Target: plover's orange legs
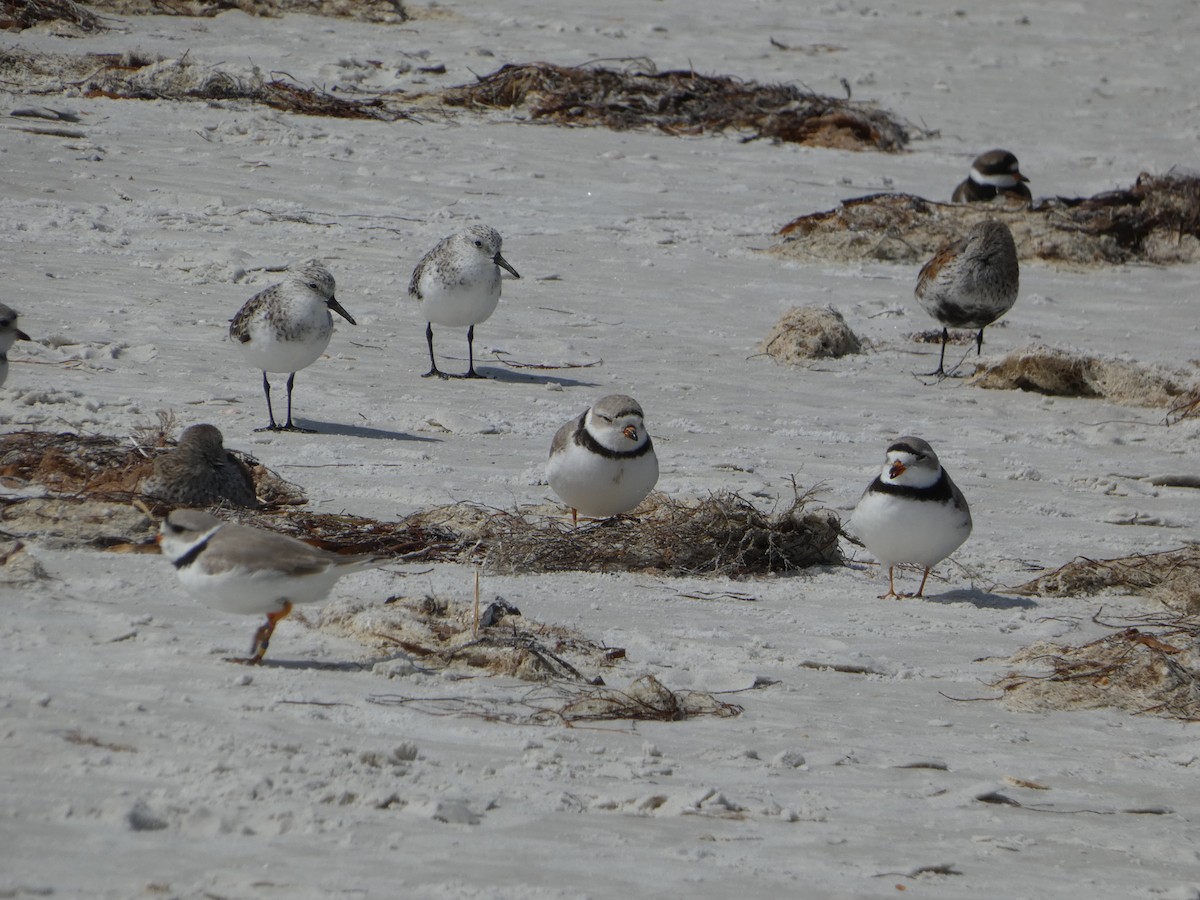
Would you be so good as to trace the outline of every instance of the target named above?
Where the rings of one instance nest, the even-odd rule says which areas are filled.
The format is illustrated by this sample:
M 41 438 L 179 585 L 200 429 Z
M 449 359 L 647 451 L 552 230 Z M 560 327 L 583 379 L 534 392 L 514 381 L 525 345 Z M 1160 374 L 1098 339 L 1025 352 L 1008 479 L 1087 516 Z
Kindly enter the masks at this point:
M 267 614 L 266 622 L 258 628 L 253 639 L 251 651 L 251 656 L 244 658 L 227 658 L 227 661 L 247 665 L 256 665 L 260 664 L 269 646 L 270 639 L 278 622 L 289 615 L 293 608 L 293 604 L 289 601 L 284 601 L 282 609 L 277 612 Z

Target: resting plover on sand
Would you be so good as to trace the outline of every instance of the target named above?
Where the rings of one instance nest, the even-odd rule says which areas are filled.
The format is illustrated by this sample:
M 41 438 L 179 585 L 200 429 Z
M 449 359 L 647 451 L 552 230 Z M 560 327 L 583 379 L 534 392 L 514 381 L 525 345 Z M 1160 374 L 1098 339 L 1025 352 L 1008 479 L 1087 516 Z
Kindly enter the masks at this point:
M 247 467 L 223 446 L 223 437 L 219 429 L 209 423 L 189 426 L 182 434 L 176 447 L 156 457 L 150 474 L 142 483 L 139 490 L 147 496 L 172 506 L 201 507 L 223 503 L 243 507 L 257 506 L 253 480 Z
M 9 368 L 7 355 L 16 340 L 30 340 L 29 336 L 17 327 L 18 313 L 3 303 L 0 303 L 0 386 L 2 386 L 7 378 Z
M 269 425 L 256 431 L 311 431 L 294 425 L 292 419 L 292 396 L 295 373 L 317 360 L 328 346 L 333 330 L 332 309 L 353 325 L 355 321 L 336 299 L 334 278 L 321 262 L 311 259 L 297 270 L 290 270 L 285 281 L 267 288 L 247 301 L 232 320 L 229 333 L 247 361 L 263 372 L 263 387 L 268 407 Z M 268 372 L 287 373 L 287 419 L 283 427 L 277 424 L 273 415 Z
M 1027 184 L 1028 180 L 1019 170 L 1018 159 L 1010 152 L 999 148 L 982 154 L 974 160 L 968 178 L 958 185 L 952 195 L 952 202 L 959 203 L 989 201 L 998 197 L 1005 201 L 1031 203 L 1032 196 Z
M 1016 302 L 1019 286 L 1019 266 L 1015 243 L 1007 224 L 994 220 L 985 220 L 974 225 L 964 237 L 946 244 L 920 270 L 915 296 L 921 307 L 943 326 L 939 367 L 929 375 L 945 376 L 944 355 L 949 336 L 948 327 L 977 329 L 977 354 L 981 353 L 984 328 L 1003 316 Z
M 437 368 L 433 348 L 433 323 L 450 327 L 467 327 L 469 369 L 462 377 L 478 378 L 473 362 L 473 346 L 474 326 L 488 319 L 496 309 L 501 295 L 501 267 L 515 278 L 521 277 L 501 254 L 502 238 L 492 227 L 477 225 L 443 239 L 419 261 L 411 276 L 408 292 L 419 304 L 427 325 L 426 332 L 431 368 L 423 377 L 451 377 Z
M 325 598 L 341 576 L 387 562 L 386 558 L 369 555 L 344 556 L 320 549 L 289 536 L 224 521 L 202 510 L 182 509 L 173 511 L 161 525 L 158 540 L 164 555 L 171 560 L 184 587 L 209 607 L 232 613 L 266 615 L 266 622 L 256 631 L 249 658 L 230 658 L 231 663 L 260 664 L 277 623 L 291 612 L 294 605 L 319 602 Z
M 894 584 L 894 565 L 912 563 L 924 566 L 924 574 L 917 592 L 908 596 L 921 597 L 931 568 L 954 552 L 968 537 L 972 529 L 971 515 L 964 496 L 944 470 L 930 445 L 919 437 L 907 436 L 896 439 L 888 448 L 881 473 L 868 487 L 857 504 L 849 523 L 849 529 L 888 570 L 890 590 L 880 598 L 898 597 Z
M 552 489 L 572 510 L 573 523 L 580 514 L 590 517 L 608 517 L 629 511 L 638 505 L 655 486 L 660 471 L 650 436 L 645 428 L 643 409 L 631 396 L 611 395 L 603 398 L 579 416 L 565 423 L 554 436 L 546 469 L 547 479 Z

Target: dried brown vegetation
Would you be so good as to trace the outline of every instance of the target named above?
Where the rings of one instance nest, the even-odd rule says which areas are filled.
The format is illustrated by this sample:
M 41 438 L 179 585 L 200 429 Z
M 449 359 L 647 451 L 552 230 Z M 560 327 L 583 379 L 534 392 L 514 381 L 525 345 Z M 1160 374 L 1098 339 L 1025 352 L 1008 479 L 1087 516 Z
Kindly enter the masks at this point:
M 353 19 L 382 24 L 392 24 L 407 21 L 409 17 L 402 0 L 92 0 L 88 7 L 117 16 L 146 15 L 170 15 L 196 17 L 211 17 L 228 10 L 237 9 L 251 15 L 271 17 L 292 13 L 305 13 L 323 16 Z M 42 22 L 59 20 L 73 23 L 88 32 L 100 27 L 95 13 L 69 0 L 0 0 L 0 27 L 20 30 Z
M 1039 670 L 1010 672 L 997 682 L 1006 705 L 1024 711 L 1113 707 L 1195 721 L 1200 719 L 1200 545 L 1191 545 L 1164 552 L 1098 560 L 1081 557 L 1012 590 L 1021 594 L 1059 596 L 1089 595 L 1110 589 L 1145 596 L 1162 604 L 1170 611 L 1109 621 L 1093 620 L 1113 630 L 1111 634 L 1077 647 L 1040 642 L 1016 654 L 1009 662 L 1025 667 L 1037 666 Z
M 78 92 L 90 98 L 191 101 L 245 101 L 299 114 L 328 117 L 393 121 L 408 116 L 378 97 L 344 97 L 297 83 L 285 76 L 257 71 L 237 75 L 217 67 L 200 65 L 187 59 L 163 59 L 134 54 L 87 54 L 75 57 L 14 52 L 0 53 L 0 77 L 37 93 Z
M 170 448 L 174 442 L 165 437 L 172 424 L 164 419 L 161 425 L 123 439 L 111 436 L 29 431 L 0 435 L 0 484 L 17 488 L 35 484 L 43 486 L 56 499 L 128 502 L 139 496 L 139 485 L 150 472 L 154 455 Z M 230 451 L 247 467 L 254 481 L 257 497 L 267 506 L 304 503 L 304 493 L 244 452 Z M 146 502 L 153 508 L 154 502 L 146 497 Z
M 748 133 L 749 137 L 848 149 L 901 150 L 909 139 L 905 126 L 888 113 L 865 104 L 823 96 L 789 85 L 763 85 L 726 76 L 705 76 L 692 71 L 656 71 L 652 61 L 634 59 L 624 71 L 592 65 L 571 67 L 544 63 L 509 64 L 473 83 L 438 92 L 434 99 L 447 106 L 480 109 L 524 109 L 532 119 L 566 125 L 600 127 L 621 130 L 654 128 L 670 134 L 693 135 L 735 130 Z
M 684 503 L 653 493 L 633 515 L 570 527 L 564 518 L 543 515 L 532 509 L 505 511 L 466 502 L 417 512 L 397 522 L 294 508 L 303 501 L 303 493 L 245 454 L 230 450 L 250 468 L 262 509 L 240 513 L 238 521 L 290 534 L 325 548 L 432 560 L 480 563 L 490 571 L 530 573 L 565 571 L 651 571 L 671 575 L 702 574 L 740 576 L 795 571 L 815 565 L 841 565 L 840 522 L 831 511 L 810 507 L 810 499 L 802 495 L 781 511 L 765 512 L 737 494 L 721 493 Z M 164 425 L 134 440 L 42 432 L 23 432 L 0 436 L 0 479 L 13 486 L 44 485 L 53 496 L 55 521 L 70 517 L 70 503 L 79 503 L 80 515 L 95 515 L 95 508 L 81 504 L 97 500 L 128 503 L 136 498 L 160 515 L 164 510 L 150 498 L 139 498 L 137 489 L 151 467 L 150 455 L 169 446 Z
M 384 673 L 393 668 L 404 676 L 417 669 L 498 675 L 539 683 L 540 687 L 517 701 L 518 711 L 470 705 L 473 701 L 458 698 L 436 701 L 374 696 L 373 702 L 433 705 L 441 712 L 478 715 L 486 718 L 524 724 L 571 724 L 615 720 L 679 721 L 701 715 L 736 716 L 742 708 L 703 692 L 674 692 L 652 675 L 643 675 L 623 689 L 607 686 L 603 675 L 615 672 L 626 652 L 591 640 L 570 628 L 533 622 L 498 597 L 479 620 L 472 606 L 427 596 L 419 598 L 392 597 L 382 606 L 357 602 L 337 603 L 323 609 L 317 627 L 357 640 L 377 651 L 401 654 L 382 663 Z M 489 614 L 497 607 L 502 610 L 495 618 Z
M 1089 198 L 1052 198 L 1029 207 L 999 203 L 950 204 L 931 201 L 911 194 L 878 194 L 846 200 L 836 209 L 800 216 L 779 229 L 780 240 L 770 252 L 801 259 L 850 261 L 879 260 L 913 262 L 924 261 L 946 242 L 960 236 L 979 220 L 991 218 L 1005 222 L 1012 230 L 1020 259 L 1035 259 L 1084 265 L 1119 264 L 1137 260 L 1163 264 L 1200 261 L 1200 176 L 1171 173 L 1162 175 L 1140 174 L 1131 188 L 1102 193 Z
M 779 362 L 800 364 L 821 358 L 836 358 L 861 352 L 862 343 L 849 327 L 841 313 L 831 307 L 795 307 L 784 314 L 761 345 L 761 351 Z
M 1195 397 L 1197 388 L 1187 386 L 1186 376 L 1167 373 L 1155 368 L 1118 360 L 1109 360 L 1036 345 L 1009 354 L 996 363 L 980 363 L 969 383 L 985 389 L 1021 390 L 1054 396 L 1101 398 L 1117 404 L 1151 407 L 1175 407 L 1178 411 L 1181 399 Z
M 1191 545 L 1168 551 L 1101 560 L 1079 557 L 1053 571 L 1014 588 L 1014 592 L 1030 595 L 1071 596 L 1090 595 L 1104 590 L 1119 589 L 1128 593 L 1149 596 L 1175 609 L 1200 613 L 1200 545 Z
M 1175 614 L 1102 623 L 1114 629 L 1112 634 L 1076 647 L 1040 642 L 1014 656 L 1009 662 L 1024 666 L 1037 665 L 1041 671 L 1010 672 L 994 685 L 1002 690 L 1004 705 L 1023 711 L 1041 712 L 1049 710 L 1114 707 L 1142 714 L 1154 714 L 1191 721 L 1200 721 L 1200 620 L 1195 615 Z
M 20 31 L 43 23 L 64 22 L 85 33 L 105 30 L 98 16 L 88 8 L 70 0 L 0 0 L 0 30 Z

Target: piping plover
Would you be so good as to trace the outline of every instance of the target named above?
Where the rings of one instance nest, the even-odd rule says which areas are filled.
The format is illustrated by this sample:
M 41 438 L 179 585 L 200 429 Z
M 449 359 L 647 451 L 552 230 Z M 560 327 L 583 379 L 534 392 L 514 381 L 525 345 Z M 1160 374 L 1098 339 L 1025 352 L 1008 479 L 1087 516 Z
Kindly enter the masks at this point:
M 0 387 L 4 384 L 8 374 L 8 352 L 16 340 L 30 340 L 29 336 L 17 327 L 18 312 L 0 302 Z
M 938 369 L 930 375 L 944 376 L 944 356 L 950 327 L 977 329 L 977 354 L 981 353 L 984 328 L 1004 315 L 1016 302 L 1019 286 L 1019 266 L 1015 243 L 1007 224 L 994 220 L 985 220 L 975 224 L 964 237 L 945 244 L 920 270 L 915 296 L 922 308 L 944 326 Z
M 889 591 L 880 598 L 898 597 L 894 584 L 894 565 L 913 562 L 925 568 L 918 592 L 910 596 L 921 597 L 931 568 L 954 552 L 968 537 L 972 529 L 970 512 L 964 496 L 942 467 L 931 445 L 918 437 L 906 436 L 899 438 L 888 447 L 882 472 L 865 490 L 852 515 L 848 528 L 889 571 Z
M 323 601 L 340 576 L 386 562 L 386 558 L 369 555 L 344 556 L 329 552 L 282 534 L 226 522 L 206 512 L 192 509 L 179 509 L 171 512 L 161 525 L 158 540 L 164 553 L 172 562 L 184 587 L 208 606 L 227 612 L 266 615 L 266 621 L 255 633 L 249 658 L 230 658 L 230 662 L 260 664 L 277 622 L 287 616 L 295 605 Z
M 1018 159 L 1010 152 L 999 148 L 982 154 L 974 160 L 968 178 L 958 185 L 952 195 L 952 202 L 959 203 L 987 201 L 1000 197 L 1003 201 L 1031 204 L 1032 196 L 1027 184 L 1028 180 L 1019 170 Z
M 223 503 L 243 507 L 257 506 L 253 480 L 246 465 L 224 448 L 221 430 L 210 424 L 196 424 L 184 430 L 175 448 L 154 458 L 151 474 L 141 483 L 140 490 L 144 495 L 172 506 L 201 507 Z
M 478 378 L 473 362 L 474 325 L 488 319 L 496 309 L 501 295 L 501 267 L 518 279 L 520 274 L 501 256 L 502 238 L 492 227 L 475 225 L 442 240 L 422 258 L 413 271 L 408 288 L 409 295 L 417 301 L 427 322 L 426 332 L 431 368 L 423 377 L 451 377 L 437 368 L 433 350 L 433 323 L 451 327 L 468 327 L 469 369 L 462 377 Z
M 608 517 L 629 511 L 638 505 L 656 485 L 659 469 L 651 438 L 645 428 L 643 410 L 636 400 L 626 395 L 611 395 L 603 398 L 583 413 L 564 424 L 554 436 L 546 469 L 547 480 L 557 495 L 572 508 L 573 522 L 581 514 L 591 517 Z
M 356 320 L 336 300 L 334 278 L 321 262 L 311 259 L 297 270 L 290 271 L 285 281 L 267 288 L 249 299 L 231 321 L 230 334 L 248 362 L 263 371 L 263 387 L 268 407 L 269 425 L 256 431 L 311 431 L 295 426 L 292 421 L 292 395 L 295 373 L 317 360 L 327 347 L 333 331 L 331 309 L 354 325 Z M 287 373 L 287 420 L 284 426 L 277 425 L 273 415 L 267 372 Z

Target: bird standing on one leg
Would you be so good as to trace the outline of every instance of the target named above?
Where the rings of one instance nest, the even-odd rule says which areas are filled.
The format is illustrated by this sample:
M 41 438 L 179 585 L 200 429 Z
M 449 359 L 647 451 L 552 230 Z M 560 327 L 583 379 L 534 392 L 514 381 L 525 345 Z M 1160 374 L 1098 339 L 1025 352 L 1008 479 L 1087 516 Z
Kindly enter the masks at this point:
M 479 378 L 473 363 L 474 326 L 488 319 L 496 309 L 501 295 L 502 268 L 517 278 L 521 277 L 501 254 L 502 238 L 495 229 L 481 225 L 474 225 L 463 231 L 444 238 L 422 258 L 413 271 L 408 288 L 409 295 L 417 301 L 427 322 L 426 334 L 431 366 L 423 376 L 454 377 L 440 371 L 434 358 L 432 324 L 468 328 L 469 367 L 466 373 L 458 377 Z
M 229 333 L 247 360 L 263 372 L 263 387 L 268 406 L 269 424 L 256 431 L 312 431 L 294 425 L 292 419 L 292 397 L 295 374 L 318 359 L 328 346 L 333 330 L 332 309 L 355 326 L 355 320 L 336 300 L 334 278 L 321 262 L 312 259 L 296 271 L 290 271 L 285 281 L 267 288 L 247 301 L 232 320 Z M 287 419 L 283 427 L 277 424 L 273 414 L 268 372 L 287 373 Z
M 277 623 L 291 612 L 294 605 L 319 602 L 325 598 L 342 575 L 385 563 L 387 558 L 370 555 L 345 556 L 323 550 L 286 535 L 226 522 L 202 510 L 176 509 L 162 523 L 158 538 L 163 554 L 171 560 L 184 587 L 210 607 L 227 612 L 267 615 L 266 622 L 256 631 L 249 658 L 228 658 L 230 662 L 257 665 L 262 661 Z
M 944 326 L 938 368 L 928 375 L 945 376 L 944 357 L 950 327 L 977 329 L 977 354 L 981 353 L 984 328 L 1002 317 L 1016 303 L 1019 287 L 1019 266 L 1015 242 L 1007 225 L 997 220 L 985 220 L 974 225 L 964 237 L 944 245 L 920 270 L 914 296 L 924 310 Z

